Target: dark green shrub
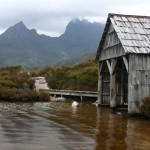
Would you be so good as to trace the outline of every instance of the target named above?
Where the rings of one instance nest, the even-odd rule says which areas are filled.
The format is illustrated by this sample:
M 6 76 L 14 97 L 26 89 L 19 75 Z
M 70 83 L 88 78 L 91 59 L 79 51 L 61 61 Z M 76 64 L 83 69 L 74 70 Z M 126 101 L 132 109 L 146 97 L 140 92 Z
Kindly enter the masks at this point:
M 91 91 L 95 90 L 96 92 L 97 88 L 98 72 L 98 67 L 96 63 L 92 60 L 88 60 L 90 61 L 83 62 L 79 64 L 72 67 L 63 67 L 65 66 L 58 68 L 52 69 L 47 73 L 46 77 L 50 88 L 55 89 L 61 89 L 78 90 L 87 90 Z
M 143 114 L 148 117 L 150 117 L 150 97 L 145 97 L 142 101 L 140 105 L 140 109 Z
M 49 101 L 50 100 L 50 96 L 48 92 L 40 91 L 38 94 L 39 101 Z

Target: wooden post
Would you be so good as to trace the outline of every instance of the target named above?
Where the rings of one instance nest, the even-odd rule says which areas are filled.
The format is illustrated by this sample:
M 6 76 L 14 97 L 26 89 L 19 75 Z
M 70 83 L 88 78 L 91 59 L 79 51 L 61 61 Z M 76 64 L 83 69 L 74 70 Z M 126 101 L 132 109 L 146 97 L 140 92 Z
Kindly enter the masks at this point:
M 99 61 L 99 65 L 98 76 L 98 104 L 102 104 L 101 93 L 102 95 L 102 79 L 101 72 L 103 64 L 104 63 L 100 63 Z
M 116 91 L 116 72 L 114 72 L 117 62 L 117 59 L 112 59 L 111 62 L 111 67 L 110 82 L 110 107 L 113 108 L 117 106 Z
M 121 94 L 120 105 L 123 105 L 124 99 L 124 95 L 123 97 L 124 93 L 124 89 L 123 85 L 124 85 L 123 81 L 124 77 L 123 67 L 123 63 L 122 66 L 121 71 L 122 69 L 121 76 Z
M 110 81 L 110 107 L 113 108 L 117 106 L 116 92 L 116 73 L 112 73 L 114 74 L 111 74 Z

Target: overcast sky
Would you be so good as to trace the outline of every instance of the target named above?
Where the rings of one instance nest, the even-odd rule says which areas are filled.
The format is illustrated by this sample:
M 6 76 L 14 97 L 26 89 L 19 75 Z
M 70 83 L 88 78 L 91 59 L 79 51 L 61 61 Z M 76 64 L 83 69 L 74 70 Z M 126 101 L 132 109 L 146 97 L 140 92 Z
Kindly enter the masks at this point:
M 66 26 L 70 20 L 77 18 L 91 20 L 89 21 L 105 22 L 107 17 L 108 13 L 116 13 L 136 15 L 149 15 L 150 17 L 150 0 L 0 0 L 0 33 L 4 32 L 8 27 L 13 25 L 19 22 L 19 21 L 23 21 L 29 29 L 34 28 L 41 34 L 46 34 L 52 36 L 57 36 L 63 33 L 65 29 Z

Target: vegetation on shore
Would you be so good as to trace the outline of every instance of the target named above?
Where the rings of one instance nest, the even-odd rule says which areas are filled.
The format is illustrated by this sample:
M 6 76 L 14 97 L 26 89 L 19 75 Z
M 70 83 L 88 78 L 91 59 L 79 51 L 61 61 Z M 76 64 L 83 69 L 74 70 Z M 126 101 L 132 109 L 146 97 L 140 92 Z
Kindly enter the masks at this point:
M 27 72 L 22 72 L 21 70 L 21 66 L 14 66 L 0 67 L 0 100 L 3 101 L 45 101 L 49 100 L 49 96 L 47 93 L 41 92 L 37 93 L 35 90 L 35 86 L 34 81 L 31 77 L 38 76 L 45 76 L 50 88 L 57 89 L 79 90 L 88 90 L 92 91 L 97 90 L 97 68 L 98 70 L 97 64 L 93 61 L 95 60 L 89 60 L 78 64 L 71 67 L 66 66 L 56 67 L 49 67 L 51 66 L 40 68 L 39 70 L 35 70 L 31 72 L 31 76 L 29 76 Z
M 0 100 L 3 101 L 34 101 L 47 100 L 48 97 L 44 96 L 47 94 L 43 93 L 37 93 L 35 90 L 34 84 L 34 80 L 33 80 L 29 77 L 27 73 L 25 73 L 21 72 L 21 66 L 9 66 L 5 67 L 0 67 Z
M 96 91 L 97 89 L 97 81 L 98 75 L 97 77 L 98 67 L 94 60 L 87 60 L 89 61 L 85 61 L 71 67 L 70 66 L 52 67 L 44 67 L 44 68 L 31 72 L 32 76 L 45 76 L 47 80 L 49 87 L 53 89 L 72 90 L 83 90 Z

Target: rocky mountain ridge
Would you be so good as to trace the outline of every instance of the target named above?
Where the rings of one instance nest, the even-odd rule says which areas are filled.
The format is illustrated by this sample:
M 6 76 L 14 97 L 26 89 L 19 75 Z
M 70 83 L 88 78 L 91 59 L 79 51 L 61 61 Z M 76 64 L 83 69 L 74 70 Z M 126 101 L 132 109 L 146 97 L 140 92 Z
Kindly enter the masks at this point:
M 63 60 L 66 60 L 79 57 L 91 53 L 95 53 L 104 27 L 104 25 L 99 23 L 91 23 L 85 20 L 72 20 L 67 26 L 65 31 L 61 36 L 57 37 L 50 37 L 45 35 L 41 35 L 37 33 L 35 29 L 28 29 L 24 23 L 22 21 L 8 28 L 5 32 L 0 35 L 0 66 L 9 65 L 19 65 L 37 67 L 35 66 L 53 65 Z

